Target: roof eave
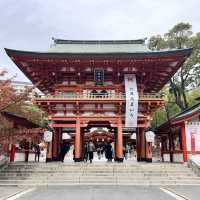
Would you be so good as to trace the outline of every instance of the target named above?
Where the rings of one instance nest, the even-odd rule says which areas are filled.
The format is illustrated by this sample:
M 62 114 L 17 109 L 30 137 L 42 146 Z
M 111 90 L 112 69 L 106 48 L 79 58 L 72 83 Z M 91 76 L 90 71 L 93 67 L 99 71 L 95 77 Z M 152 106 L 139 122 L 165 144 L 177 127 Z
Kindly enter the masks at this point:
M 190 56 L 192 52 L 193 48 L 183 49 L 173 50 L 167 51 L 163 51 L 137 52 L 114 52 L 86 53 L 79 52 L 81 53 L 77 53 L 69 52 L 71 53 L 59 52 L 60 53 L 54 52 L 42 52 L 28 51 L 24 51 L 11 49 L 5 48 L 5 50 L 8 56 L 17 56 L 21 55 L 26 56 L 30 56 L 35 57 L 33 56 L 42 57 L 47 57 L 54 58 L 60 57 L 60 58 L 68 56 L 69 57 L 91 57 L 89 56 L 96 57 L 102 56 L 107 57 L 111 57 L 115 56 L 120 57 L 136 57 L 134 58 L 141 57 L 150 57 L 148 56 L 154 57 L 161 56 L 161 57 L 177 55 L 178 54 L 186 56 Z

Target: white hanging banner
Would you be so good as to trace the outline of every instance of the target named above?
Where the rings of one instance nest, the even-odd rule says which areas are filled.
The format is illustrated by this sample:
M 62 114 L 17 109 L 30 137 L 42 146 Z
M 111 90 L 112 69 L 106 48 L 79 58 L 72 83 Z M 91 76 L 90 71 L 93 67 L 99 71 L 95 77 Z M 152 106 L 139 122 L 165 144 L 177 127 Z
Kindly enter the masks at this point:
M 138 108 L 138 94 L 137 87 L 136 78 L 135 74 L 125 74 L 125 84 L 126 102 L 126 108 L 125 123 L 125 127 L 129 127 L 134 128 L 132 127 L 137 127 Z

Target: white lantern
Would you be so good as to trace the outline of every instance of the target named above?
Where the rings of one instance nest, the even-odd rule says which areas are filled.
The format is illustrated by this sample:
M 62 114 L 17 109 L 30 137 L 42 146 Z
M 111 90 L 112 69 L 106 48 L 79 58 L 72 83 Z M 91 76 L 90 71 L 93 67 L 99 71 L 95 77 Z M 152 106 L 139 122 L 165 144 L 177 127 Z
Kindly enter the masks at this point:
M 155 135 L 154 132 L 150 131 L 148 131 L 145 133 L 146 139 L 146 141 L 149 142 L 154 142 Z
M 136 133 L 133 133 L 130 137 L 130 139 L 135 140 L 136 140 Z
M 63 132 L 65 133 L 62 133 L 62 140 L 64 140 L 71 139 L 71 137 L 67 132 Z
M 45 131 L 44 134 L 44 141 L 47 142 L 51 142 L 52 141 L 53 133 L 49 131 Z

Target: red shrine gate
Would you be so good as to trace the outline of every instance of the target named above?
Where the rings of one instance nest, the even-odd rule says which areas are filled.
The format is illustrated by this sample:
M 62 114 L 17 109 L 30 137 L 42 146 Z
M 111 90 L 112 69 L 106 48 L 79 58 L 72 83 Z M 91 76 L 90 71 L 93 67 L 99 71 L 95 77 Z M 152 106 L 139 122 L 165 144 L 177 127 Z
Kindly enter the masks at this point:
M 138 161 L 146 160 L 151 162 L 151 148 L 145 139 L 145 130 L 149 127 L 152 113 L 163 105 L 164 101 L 158 93 L 161 88 L 165 85 L 186 59 L 191 53 L 191 49 L 178 50 L 162 52 L 151 52 L 145 45 L 145 40 L 99 41 L 84 41 L 54 40 L 54 44 L 48 52 L 35 52 L 19 51 L 6 49 L 6 51 L 16 65 L 36 84 L 39 89 L 45 93 L 45 97 L 35 99 L 35 103 L 48 113 L 48 118 L 54 130 L 53 139 L 49 146 L 49 153 L 48 158 L 51 160 L 57 158 L 59 150 L 59 144 L 62 139 L 63 132 L 67 132 L 71 137 L 71 141 L 74 145 L 75 151 L 75 161 L 82 161 L 82 149 L 84 141 L 99 133 L 99 138 L 103 128 L 104 137 L 115 141 L 115 161 L 123 161 L 123 140 L 129 138 L 135 131 L 137 136 L 137 157 Z M 130 109 L 134 109 L 133 118 L 136 114 L 136 127 L 127 130 L 125 126 L 127 118 L 127 106 L 130 102 L 127 98 L 128 92 L 125 86 L 125 76 L 128 74 L 134 75 L 136 79 L 136 88 L 138 96 L 136 104 L 138 108 L 135 114 L 134 106 Z M 97 130 L 94 132 L 91 131 L 92 128 Z M 136 93 L 131 96 L 134 98 Z

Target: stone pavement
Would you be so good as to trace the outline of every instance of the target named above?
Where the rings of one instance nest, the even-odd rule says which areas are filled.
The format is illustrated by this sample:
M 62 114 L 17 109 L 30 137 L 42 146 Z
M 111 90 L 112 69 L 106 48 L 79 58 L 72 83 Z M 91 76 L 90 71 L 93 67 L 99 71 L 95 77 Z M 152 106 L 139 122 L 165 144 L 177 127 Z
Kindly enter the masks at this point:
M 200 192 L 199 188 L 194 186 L 183 186 L 165 187 L 165 188 L 176 192 L 175 194 L 181 195 L 183 197 L 173 197 L 166 193 L 161 190 L 160 187 L 155 187 L 137 186 L 131 187 L 133 186 L 66 186 L 68 187 L 60 186 L 52 186 L 48 187 L 38 187 L 34 190 L 16 199 L 23 200 L 55 200 L 53 199 L 65 200 L 111 200 L 109 199 L 116 200 L 170 200 L 179 199 L 195 200 L 199 200 Z M 14 191 L 14 187 L 13 190 L 9 189 L 9 191 Z M 7 189 L 9 188 L 5 188 L 3 189 Z
M 18 200 L 53 200 L 57 199 L 62 200 L 109 200 L 143 200 L 149 199 L 147 200 L 157 200 L 155 199 L 164 200 L 171 200 L 175 199 L 171 197 L 160 190 L 159 188 L 155 187 L 124 187 L 120 186 L 116 187 L 110 186 L 97 186 L 73 187 L 67 186 L 69 187 L 40 187 L 38 188 L 34 191 L 25 195 Z
M 6 187 L 8 186 L 0 186 L 0 200 L 3 200 L 8 198 L 9 197 L 14 195 L 27 189 L 27 187 L 11 186 Z
M 192 200 L 199 200 L 200 198 L 200 187 L 198 186 L 168 186 L 167 189 L 169 189 L 169 190 L 174 192 L 175 193 L 183 196 L 187 198 L 185 199 Z
M 23 200 L 52 200 L 56 199 L 63 200 L 93 200 L 111 200 L 109 199 L 116 200 L 147 200 L 145 199 L 152 200 L 172 200 L 177 198 L 172 197 L 161 190 L 160 187 L 155 187 L 137 186 L 131 187 L 133 186 L 66 186 L 68 187 L 60 186 L 53 186 L 49 187 L 38 187 L 34 190 L 16 199 Z M 185 199 L 190 200 L 199 200 L 200 191 L 198 186 L 170 186 L 165 188 L 174 193 L 180 195 Z M 15 194 L 19 194 L 21 192 L 29 189 L 26 187 L 0 187 L 0 200 L 5 200 L 9 197 L 13 197 L 15 200 Z

